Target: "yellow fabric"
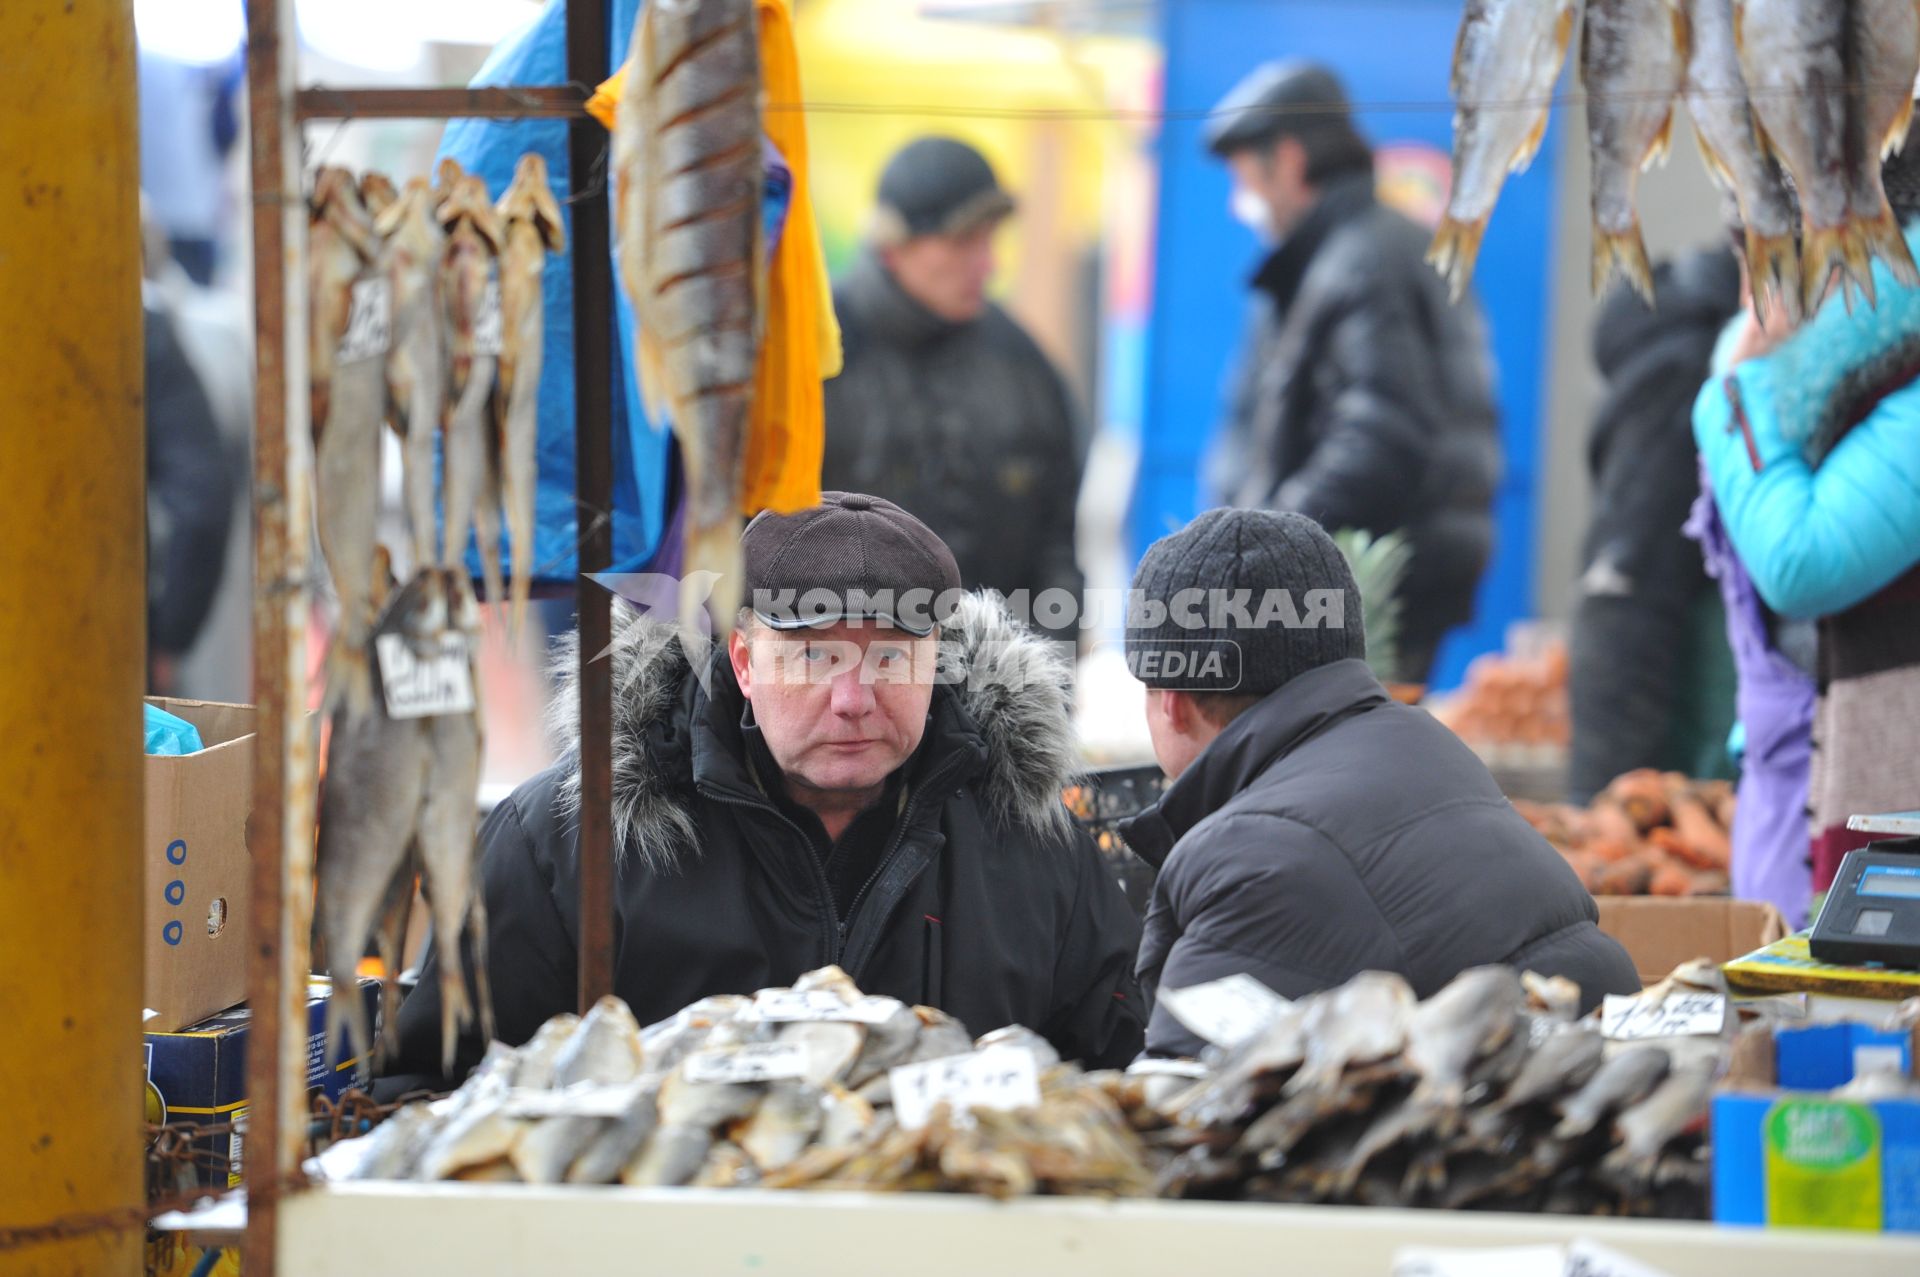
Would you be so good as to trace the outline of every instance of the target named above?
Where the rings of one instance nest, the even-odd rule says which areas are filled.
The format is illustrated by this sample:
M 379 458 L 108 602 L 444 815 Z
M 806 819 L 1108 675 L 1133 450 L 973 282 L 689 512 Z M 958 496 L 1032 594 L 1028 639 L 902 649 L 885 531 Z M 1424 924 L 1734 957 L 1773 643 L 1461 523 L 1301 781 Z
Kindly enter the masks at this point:
M 765 508 L 784 513 L 818 505 L 824 444 L 823 380 L 839 374 L 842 364 L 841 332 L 832 307 L 830 282 L 812 205 L 802 91 L 789 0 L 755 0 L 766 103 L 763 129 L 792 172 L 793 186 L 779 245 L 768 270 L 763 333 L 741 485 L 741 513 L 750 516 Z M 624 86 L 624 69 L 597 87 L 586 109 L 609 129 Z

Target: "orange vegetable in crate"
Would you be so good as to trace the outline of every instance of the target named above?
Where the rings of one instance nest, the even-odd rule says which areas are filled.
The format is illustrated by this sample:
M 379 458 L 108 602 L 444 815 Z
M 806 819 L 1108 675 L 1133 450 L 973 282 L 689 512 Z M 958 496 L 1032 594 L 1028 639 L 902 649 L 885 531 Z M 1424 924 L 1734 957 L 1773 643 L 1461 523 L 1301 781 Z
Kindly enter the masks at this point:
M 1636 845 L 1641 841 L 1641 829 L 1620 803 L 1603 795 L 1594 801 L 1589 812 L 1588 830 L 1590 840 L 1608 839 Z
M 1668 822 L 1670 814 L 1668 787 L 1660 774 L 1647 768 L 1624 774 L 1607 786 L 1606 796 L 1619 804 L 1642 833 Z
M 1597 895 L 1637 895 L 1646 893 L 1653 874 L 1653 866 L 1646 855 L 1637 853 L 1626 858 L 1606 865 L 1597 873 L 1591 890 Z
M 1649 883 L 1650 894 L 1657 896 L 1685 896 L 1693 894 L 1694 875 L 1683 865 L 1668 859 L 1653 874 Z
M 1700 801 L 1687 796 L 1673 803 L 1673 828 L 1685 848 L 1675 852 L 1697 868 L 1707 870 L 1726 870 L 1730 864 L 1730 843 L 1727 835 Z

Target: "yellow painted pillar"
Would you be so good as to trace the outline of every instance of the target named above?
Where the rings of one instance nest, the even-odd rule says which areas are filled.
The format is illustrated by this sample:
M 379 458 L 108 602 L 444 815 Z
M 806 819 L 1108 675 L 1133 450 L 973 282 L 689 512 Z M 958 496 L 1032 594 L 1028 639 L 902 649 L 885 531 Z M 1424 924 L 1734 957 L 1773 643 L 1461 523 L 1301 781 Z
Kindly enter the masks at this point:
M 0 1274 L 131 1274 L 140 1270 L 142 1067 L 138 1024 L 142 989 L 142 738 L 139 700 L 145 684 L 144 478 L 135 43 L 130 0 L 0 0 L 0 348 Z

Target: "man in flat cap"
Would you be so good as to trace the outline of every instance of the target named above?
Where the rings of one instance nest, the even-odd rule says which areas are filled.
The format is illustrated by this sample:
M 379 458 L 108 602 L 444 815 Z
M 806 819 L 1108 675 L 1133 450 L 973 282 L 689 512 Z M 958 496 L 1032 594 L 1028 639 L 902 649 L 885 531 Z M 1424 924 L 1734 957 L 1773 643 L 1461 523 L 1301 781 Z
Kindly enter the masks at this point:
M 628 613 L 611 644 L 614 695 L 615 991 L 647 1025 L 711 994 L 750 994 L 836 963 L 866 992 L 945 1010 L 976 1035 L 1017 1022 L 1045 1035 L 1064 1057 L 1099 1067 L 1123 1066 L 1142 1046 L 1144 1012 L 1132 974 L 1139 927 L 1120 887 L 1061 800 L 1075 768 L 1068 711 L 1068 665 L 1054 647 L 1019 626 L 996 599 L 963 591 L 952 553 L 924 523 L 879 497 L 828 491 L 816 509 L 755 518 L 742 536 L 747 607 L 725 647 L 690 657 L 675 624 Z M 519 787 L 484 822 L 481 873 L 490 933 L 488 966 L 501 1041 L 521 1044 L 549 1017 L 576 1005 L 579 758 L 574 748 L 555 766 Z M 431 958 L 400 1014 L 400 1056 L 386 1071 L 414 1084 L 440 1072 L 440 984 Z M 577 635 L 558 651 L 560 736 L 577 740 Z M 484 1045 L 471 1033 L 459 1044 L 458 1073 L 470 1070 Z
M 844 370 L 825 385 L 824 486 L 885 496 L 922 519 L 951 547 L 965 586 L 1028 595 L 1019 615 L 1053 628 L 1058 638 L 1074 638 L 1083 578 L 1075 557 L 1075 509 L 1086 447 L 1078 413 L 1062 376 L 1017 322 L 986 297 L 995 266 L 993 236 L 1016 206 L 978 150 L 950 137 L 919 138 L 894 155 L 883 172 L 868 241 L 835 292 L 834 303 L 843 328 Z
M 1149 548 L 1134 577 L 1126 633 L 1128 663 L 1147 686 L 1147 721 L 1156 756 L 1172 782 L 1157 804 L 1121 827 L 1127 845 L 1158 870 L 1137 970 L 1148 995 L 1246 973 L 1289 999 L 1338 985 L 1367 969 L 1399 973 L 1424 999 L 1473 966 L 1501 963 L 1578 983 L 1583 1009 L 1639 987 L 1633 964 L 1619 944 L 1598 930 L 1596 903 L 1558 853 L 1518 814 L 1474 753 L 1426 711 L 1395 702 L 1369 670 L 1359 594 L 1347 563 L 1327 533 L 1304 515 L 1249 510 L 1212 510 Z M 1194 1055 L 1202 1043 L 1157 1000 L 1147 1034 L 1149 1052 Z
M 1398 678 L 1424 683 L 1438 643 L 1449 628 L 1468 620 L 1492 541 L 1491 503 L 1501 464 L 1490 354 L 1480 311 L 1471 299 L 1450 306 L 1442 280 L 1422 261 L 1430 233 L 1375 200 L 1372 150 L 1355 127 L 1340 80 L 1319 64 L 1286 61 L 1256 68 L 1214 109 L 1205 134 L 1206 146 L 1233 174 L 1232 212 L 1261 236 L 1269 251 L 1251 281 L 1252 304 L 1236 381 L 1205 473 L 1208 504 L 1300 511 L 1332 530 L 1405 531 L 1415 555 L 1404 585 Z

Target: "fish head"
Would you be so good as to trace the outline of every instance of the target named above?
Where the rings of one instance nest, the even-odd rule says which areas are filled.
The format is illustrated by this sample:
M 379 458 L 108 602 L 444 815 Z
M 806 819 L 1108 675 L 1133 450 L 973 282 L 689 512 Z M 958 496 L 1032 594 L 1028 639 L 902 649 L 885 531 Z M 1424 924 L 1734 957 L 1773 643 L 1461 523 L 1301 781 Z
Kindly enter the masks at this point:
M 363 204 L 370 215 L 377 218 L 398 200 L 398 191 L 393 182 L 388 176 L 370 170 L 361 178 L 358 189 Z
M 516 221 L 528 223 L 549 252 L 564 252 L 566 240 L 564 219 L 560 208 L 551 191 L 545 158 L 536 152 L 527 152 L 518 162 L 513 181 L 497 207 L 500 217 L 510 224 Z

